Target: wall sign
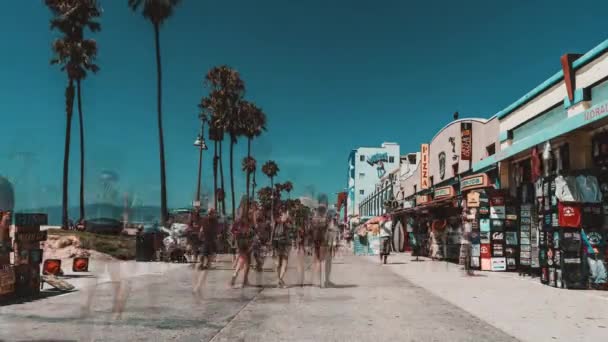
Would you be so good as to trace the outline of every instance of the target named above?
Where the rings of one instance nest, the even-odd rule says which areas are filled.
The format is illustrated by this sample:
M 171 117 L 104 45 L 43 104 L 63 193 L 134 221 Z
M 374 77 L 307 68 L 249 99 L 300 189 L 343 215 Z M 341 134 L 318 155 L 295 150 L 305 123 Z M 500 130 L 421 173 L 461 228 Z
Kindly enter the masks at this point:
M 454 190 L 453 186 L 447 186 L 445 187 L 437 188 L 434 193 L 434 199 L 437 199 L 450 197 L 454 196 Z
M 488 187 L 489 185 L 489 181 L 488 177 L 485 173 L 483 174 L 479 174 L 466 177 L 462 179 L 460 183 L 461 191 L 471 190 L 474 189 Z
M 461 160 L 472 160 L 472 122 L 461 122 Z
M 416 204 L 419 205 L 424 204 L 430 202 L 430 196 L 428 195 L 418 195 L 416 198 Z
M 427 189 L 430 187 L 429 180 L 429 144 L 421 144 L 421 150 L 420 173 L 420 189 Z

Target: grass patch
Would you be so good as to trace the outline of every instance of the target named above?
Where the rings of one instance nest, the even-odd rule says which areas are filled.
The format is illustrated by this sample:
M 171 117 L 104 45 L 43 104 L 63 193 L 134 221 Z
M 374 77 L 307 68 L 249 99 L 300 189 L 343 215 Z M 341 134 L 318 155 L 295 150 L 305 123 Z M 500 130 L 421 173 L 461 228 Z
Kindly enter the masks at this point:
M 110 255 L 113 257 L 123 260 L 130 260 L 135 258 L 135 237 L 131 236 L 111 235 L 93 234 L 95 233 L 64 230 L 58 229 L 48 229 L 48 235 L 69 236 L 74 236 L 79 238 L 82 248 L 93 250 Z

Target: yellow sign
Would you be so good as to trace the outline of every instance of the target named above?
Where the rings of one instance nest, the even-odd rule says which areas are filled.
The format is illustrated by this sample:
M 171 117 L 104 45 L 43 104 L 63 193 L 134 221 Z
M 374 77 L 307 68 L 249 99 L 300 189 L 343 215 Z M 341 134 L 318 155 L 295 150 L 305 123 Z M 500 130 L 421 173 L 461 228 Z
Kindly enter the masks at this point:
M 420 189 L 422 190 L 430 188 L 429 179 L 430 175 L 429 174 L 429 144 L 421 144 L 421 151 L 420 174 Z

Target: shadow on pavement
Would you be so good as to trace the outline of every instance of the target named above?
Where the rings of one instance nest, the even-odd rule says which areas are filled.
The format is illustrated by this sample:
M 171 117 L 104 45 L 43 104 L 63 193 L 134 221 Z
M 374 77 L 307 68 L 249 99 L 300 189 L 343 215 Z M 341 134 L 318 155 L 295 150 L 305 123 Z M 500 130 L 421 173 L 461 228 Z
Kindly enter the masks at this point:
M 56 290 L 47 290 L 40 292 L 40 295 L 36 297 L 32 297 L 14 298 L 5 300 L 0 303 L 0 307 L 5 306 L 19 304 L 23 304 L 42 300 L 64 294 L 76 292 L 76 291 L 63 292 Z M 4 340 L 0 340 L 1 342 Z
M 61 279 L 74 279 L 91 278 L 95 278 L 95 276 L 91 274 L 71 274 L 69 275 L 65 275 L 60 278 Z

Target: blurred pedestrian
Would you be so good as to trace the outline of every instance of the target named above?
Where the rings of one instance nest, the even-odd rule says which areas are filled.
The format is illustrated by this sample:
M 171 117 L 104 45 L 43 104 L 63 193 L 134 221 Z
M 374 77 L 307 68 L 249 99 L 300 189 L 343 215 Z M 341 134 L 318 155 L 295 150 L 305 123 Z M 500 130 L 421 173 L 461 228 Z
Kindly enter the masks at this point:
M 280 212 L 278 219 L 273 231 L 273 243 L 274 253 L 276 260 L 276 268 L 278 279 L 278 287 L 285 288 L 286 286 L 284 279 L 285 274 L 287 270 L 288 259 L 291 248 L 290 234 L 291 222 L 289 215 L 286 210 L 282 209 Z

